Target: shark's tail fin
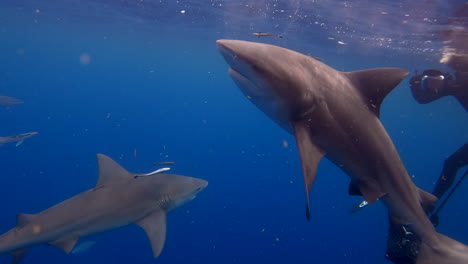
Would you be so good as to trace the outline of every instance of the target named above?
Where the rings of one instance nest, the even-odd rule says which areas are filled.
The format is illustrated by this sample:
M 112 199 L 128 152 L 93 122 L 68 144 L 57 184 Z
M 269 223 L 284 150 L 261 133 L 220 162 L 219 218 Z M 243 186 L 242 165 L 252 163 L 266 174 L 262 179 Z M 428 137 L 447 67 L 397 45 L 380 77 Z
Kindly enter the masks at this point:
M 440 248 L 432 248 L 425 243 L 421 243 L 420 252 L 416 262 L 416 264 L 463 264 L 468 263 L 468 246 L 465 245 L 441 234 L 437 234 L 440 241 Z

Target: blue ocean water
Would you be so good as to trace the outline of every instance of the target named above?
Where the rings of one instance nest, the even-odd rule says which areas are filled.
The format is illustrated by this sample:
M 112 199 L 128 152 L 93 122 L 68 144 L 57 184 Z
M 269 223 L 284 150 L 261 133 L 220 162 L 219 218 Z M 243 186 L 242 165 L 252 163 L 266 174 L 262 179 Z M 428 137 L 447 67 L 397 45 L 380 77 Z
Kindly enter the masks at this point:
M 146 235 L 140 227 L 133 225 L 82 239 L 97 243 L 83 253 L 67 255 L 56 247 L 38 246 L 28 251 L 22 263 L 376 263 L 386 263 L 384 256 L 388 225 L 385 206 L 377 204 L 350 216 L 349 209 L 361 199 L 348 196 L 349 177 L 328 161 L 322 160 L 311 196 L 312 220 L 306 221 L 302 175 L 294 137 L 281 129 L 245 98 L 227 74 L 228 67 L 216 48 L 215 41 L 222 38 L 233 38 L 274 44 L 324 59 L 325 63 L 343 72 L 378 67 L 399 67 L 411 71 L 432 68 L 449 69 L 439 62 L 443 42 L 434 38 L 433 31 L 466 1 L 433 1 L 430 5 L 423 1 L 353 1 L 323 0 L 161 1 L 52 0 L 36 1 L 2 0 L 0 7 L 0 94 L 22 99 L 24 104 L 0 108 L 0 137 L 35 131 L 40 133 L 18 146 L 9 143 L 0 148 L 1 167 L 0 198 L 0 232 L 4 232 L 15 226 L 17 213 L 36 213 L 94 186 L 97 178 L 96 152 L 109 155 L 130 171 L 146 173 L 154 170 L 152 162 L 175 161 L 174 173 L 205 179 L 210 184 L 196 199 L 168 214 L 167 240 L 162 255 L 154 260 Z M 409 173 L 420 188 L 431 191 L 446 158 L 468 140 L 467 114 L 454 98 L 448 97 L 427 105 L 420 105 L 412 98 L 407 78 L 387 97 L 382 107 L 381 120 L 392 138 Z M 466 193 L 468 186 L 465 182 L 441 213 L 439 231 L 466 244 L 468 240 Z M 253 32 L 281 33 L 285 38 L 255 38 Z M 10 256 L 0 256 L 0 263 L 8 263 Z

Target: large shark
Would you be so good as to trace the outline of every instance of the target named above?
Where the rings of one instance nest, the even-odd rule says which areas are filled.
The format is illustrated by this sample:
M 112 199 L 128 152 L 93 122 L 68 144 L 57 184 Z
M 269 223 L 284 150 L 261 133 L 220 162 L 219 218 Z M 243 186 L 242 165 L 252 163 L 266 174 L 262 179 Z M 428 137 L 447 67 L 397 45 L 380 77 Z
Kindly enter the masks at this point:
M 16 142 L 16 147 L 20 146 L 24 141 L 25 140 L 33 136 L 38 134 L 38 132 L 28 132 L 30 133 L 19 134 L 14 136 L 0 137 L 0 146 L 7 143 L 12 143 Z
M 29 248 L 38 244 L 51 244 L 60 247 L 67 253 L 72 251 L 79 238 L 134 223 L 143 228 L 146 232 L 151 244 L 154 257 L 159 256 L 163 248 L 166 235 L 166 213 L 175 208 L 194 198 L 196 194 L 207 186 L 207 181 L 195 178 L 166 174 L 155 174 L 148 176 L 131 173 L 127 171 L 110 158 L 98 153 L 99 173 L 99 180 L 94 188 L 73 197 L 35 215 L 21 214 L 17 215 L 17 226 L 4 234 L 0 236 L 0 254 L 9 253 L 14 255 L 13 263 L 17 263 Z
M 408 72 L 402 69 L 390 68 L 371 69 L 353 72 L 340 72 L 311 57 L 278 46 L 237 40 L 217 40 L 218 48 L 230 67 L 229 72 L 232 78 L 246 96 L 250 100 L 267 115 L 288 131 L 295 135 L 301 161 L 307 196 L 307 214 L 309 218 L 309 192 L 315 180 L 317 168 L 321 159 L 325 156 L 351 177 L 350 193 L 363 195 L 368 203 L 372 204 L 379 199 L 386 205 L 392 218 L 411 227 L 422 240 L 421 250 L 417 263 L 457 264 L 468 263 L 468 247 L 437 232 L 427 217 L 422 207 L 435 202 L 435 197 L 417 188 L 411 180 L 389 136 L 379 119 L 380 106 L 386 95 L 407 76 Z

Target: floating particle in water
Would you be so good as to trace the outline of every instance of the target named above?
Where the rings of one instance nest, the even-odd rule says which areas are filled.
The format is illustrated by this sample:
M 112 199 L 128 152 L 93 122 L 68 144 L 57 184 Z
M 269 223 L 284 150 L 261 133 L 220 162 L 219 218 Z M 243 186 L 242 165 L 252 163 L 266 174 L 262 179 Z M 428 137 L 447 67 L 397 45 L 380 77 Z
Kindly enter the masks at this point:
M 83 53 L 81 53 L 79 59 L 80 64 L 85 65 L 87 65 L 91 63 L 91 58 L 90 54 L 89 54 L 85 52 Z

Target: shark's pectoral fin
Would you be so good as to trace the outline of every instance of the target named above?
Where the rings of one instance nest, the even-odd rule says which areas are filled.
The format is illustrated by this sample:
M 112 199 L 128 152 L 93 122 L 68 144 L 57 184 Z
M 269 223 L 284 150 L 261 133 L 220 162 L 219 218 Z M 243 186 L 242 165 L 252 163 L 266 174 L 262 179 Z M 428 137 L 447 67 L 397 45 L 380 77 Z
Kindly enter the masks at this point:
M 389 93 L 408 75 L 408 71 L 397 68 L 375 68 L 377 69 L 372 69 L 350 72 L 345 73 L 352 82 L 356 88 L 360 91 L 368 105 L 369 109 L 379 117 L 380 113 L 380 107 L 385 97 Z
M 71 239 L 59 239 L 55 241 L 48 243 L 50 244 L 58 247 L 62 249 L 67 254 L 71 252 L 75 246 L 79 239 L 80 238 L 75 238 Z
M 306 216 L 310 221 L 310 206 L 309 193 L 314 182 L 315 181 L 318 165 L 325 153 L 322 149 L 313 142 L 307 126 L 304 122 L 299 121 L 293 123 L 294 132 L 299 152 L 301 162 L 302 166 L 303 176 L 305 184 L 306 194 L 306 200 L 307 204 L 306 211 Z
M 166 212 L 162 210 L 159 210 L 139 220 L 135 223 L 144 229 L 150 241 L 154 257 L 158 257 L 161 253 L 164 246 L 166 235 Z
M 28 250 L 29 249 L 22 249 L 24 250 L 15 251 L 9 254 L 13 255 L 13 257 L 12 264 L 18 264 L 20 261 L 24 256 Z
M 19 215 L 18 213 L 16 217 L 17 219 L 17 227 L 20 228 L 24 226 L 25 225 L 30 222 L 35 215 L 31 214 L 21 213 Z
M 97 154 L 98 163 L 99 169 L 99 178 L 96 187 L 100 187 L 106 184 L 118 181 L 123 181 L 133 179 L 133 175 L 122 167 L 108 156 L 101 154 Z
M 21 140 L 16 143 L 16 147 L 20 146 L 24 141 L 25 140 Z

